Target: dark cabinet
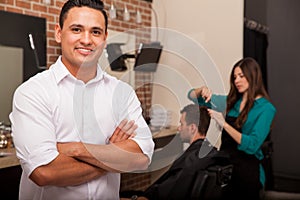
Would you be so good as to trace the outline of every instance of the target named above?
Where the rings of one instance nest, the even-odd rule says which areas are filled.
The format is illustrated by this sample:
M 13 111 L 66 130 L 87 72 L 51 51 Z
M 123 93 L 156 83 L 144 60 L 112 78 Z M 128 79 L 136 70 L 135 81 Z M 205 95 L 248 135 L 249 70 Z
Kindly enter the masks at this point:
M 22 171 L 22 169 L 20 165 L 16 165 L 18 166 L 14 166 L 0 169 L 0 187 L 1 199 L 17 200 L 18 199 L 19 189 L 19 184 Z

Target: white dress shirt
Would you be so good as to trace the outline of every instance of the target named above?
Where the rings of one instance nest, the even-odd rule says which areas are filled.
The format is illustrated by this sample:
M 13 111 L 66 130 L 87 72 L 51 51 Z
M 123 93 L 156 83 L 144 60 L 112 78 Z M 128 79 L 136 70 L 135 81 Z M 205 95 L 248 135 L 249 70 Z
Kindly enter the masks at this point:
M 68 142 L 81 141 L 85 143 L 98 144 L 107 144 L 108 140 L 115 129 L 123 119 L 134 120 L 139 128 L 136 130 L 137 134 L 133 139 L 139 145 L 143 152 L 151 159 L 153 153 L 154 145 L 151 133 L 145 121 L 142 116 L 142 110 L 137 97 L 133 89 L 125 83 L 103 72 L 98 65 L 97 76 L 86 84 L 72 76 L 63 64 L 60 57 L 49 69 L 38 74 L 22 84 L 16 91 L 14 95 L 13 108 L 10 118 L 12 125 L 12 132 L 16 149 L 23 171 L 20 184 L 20 199 L 39 199 L 43 200 L 50 199 L 63 199 L 70 200 L 97 199 L 105 200 L 114 199 L 119 199 L 120 174 L 116 173 L 109 173 L 97 179 L 81 185 L 76 186 L 62 187 L 50 186 L 40 187 L 30 180 L 29 176 L 37 167 L 47 164 L 56 158 L 59 154 L 56 146 L 56 142 Z

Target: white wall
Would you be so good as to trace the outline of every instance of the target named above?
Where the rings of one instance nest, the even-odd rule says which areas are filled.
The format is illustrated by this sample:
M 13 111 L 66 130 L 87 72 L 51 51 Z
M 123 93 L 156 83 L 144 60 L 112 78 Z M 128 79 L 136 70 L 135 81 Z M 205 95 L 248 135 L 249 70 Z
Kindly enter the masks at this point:
M 153 8 L 155 12 L 152 12 L 152 26 L 162 28 L 157 32 L 153 31 L 153 40 L 157 39 L 163 43 L 164 47 L 167 47 L 163 53 L 159 63 L 164 66 L 158 68 L 158 71 L 154 73 L 154 82 L 159 83 L 163 80 L 168 79 L 167 84 L 155 84 L 153 92 L 153 104 L 158 104 L 174 112 L 173 116 L 172 124 L 177 126 L 179 119 L 179 109 L 189 102 L 186 98 L 187 89 L 205 84 L 213 88 L 214 91 L 221 93 L 227 92 L 229 88 L 229 74 L 234 63 L 243 56 L 243 12 L 244 2 L 240 0 L 228 0 L 224 1 L 216 0 L 191 0 L 187 1 L 177 0 L 153 0 Z M 156 26 L 155 13 L 157 13 L 157 19 L 158 23 Z M 209 74 L 210 70 L 214 75 Z

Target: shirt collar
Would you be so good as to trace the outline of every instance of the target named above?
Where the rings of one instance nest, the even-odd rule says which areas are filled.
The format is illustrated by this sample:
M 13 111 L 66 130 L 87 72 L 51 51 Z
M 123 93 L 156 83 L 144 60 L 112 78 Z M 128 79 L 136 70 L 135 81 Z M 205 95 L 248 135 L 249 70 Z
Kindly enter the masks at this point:
M 72 79 L 77 80 L 68 70 L 62 62 L 61 60 L 61 56 L 59 56 L 57 60 L 57 61 L 49 68 L 53 70 L 56 82 L 58 85 L 64 78 L 68 77 L 71 77 Z M 89 83 L 101 81 L 103 79 L 104 73 L 98 63 L 97 69 L 97 73 L 95 78 L 89 81 Z

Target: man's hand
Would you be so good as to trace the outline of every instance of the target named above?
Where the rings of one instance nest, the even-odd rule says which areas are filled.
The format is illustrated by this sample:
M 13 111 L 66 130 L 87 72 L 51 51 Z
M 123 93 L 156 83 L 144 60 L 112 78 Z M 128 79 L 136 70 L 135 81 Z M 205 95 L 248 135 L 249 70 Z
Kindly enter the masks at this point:
M 135 130 L 139 127 L 135 124 L 134 120 L 132 120 L 128 122 L 129 121 L 125 119 L 123 120 L 122 120 L 118 127 L 115 130 L 109 140 L 111 144 L 112 143 L 115 143 L 126 140 L 135 136 Z

